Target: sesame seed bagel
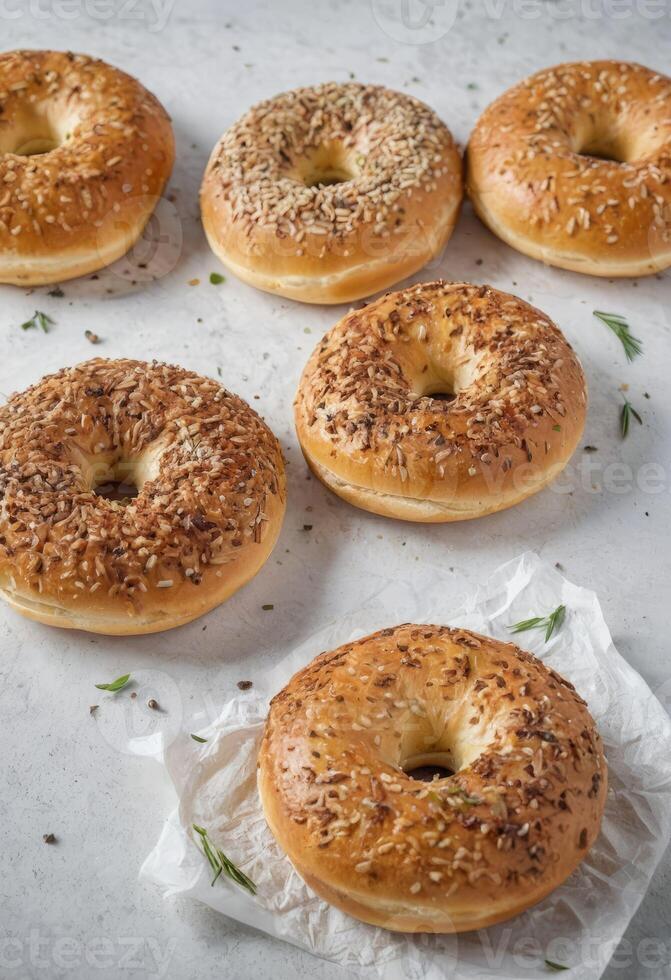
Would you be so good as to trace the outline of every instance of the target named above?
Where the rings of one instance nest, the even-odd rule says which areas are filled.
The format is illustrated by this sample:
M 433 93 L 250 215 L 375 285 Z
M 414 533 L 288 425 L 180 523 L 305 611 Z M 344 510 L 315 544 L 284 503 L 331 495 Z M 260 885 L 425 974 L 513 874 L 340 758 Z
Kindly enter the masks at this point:
M 100 269 L 123 255 L 137 241 L 170 175 L 174 157 L 174 142 L 169 118 L 157 100 L 133 78 L 102 61 L 83 55 L 50 51 L 14 51 L 0 56 L 0 282 L 21 285 L 37 285 L 65 280 Z
M 467 155 L 467 189 L 477 214 L 496 235 L 519 251 L 553 266 L 597 276 L 644 276 L 671 266 L 671 79 L 636 64 L 607 60 L 565 64 L 534 74 L 505 93 L 484 111 L 470 138 Z
M 278 441 L 257 414 L 242 400 L 211 380 L 175 366 L 131 360 L 95 359 L 46 377 L 22 393 L 13 395 L 0 410 L 0 595 L 23 615 L 47 624 L 109 634 L 149 633 L 181 625 L 216 607 L 256 574 L 268 557 L 279 533 L 285 506 L 285 469 Z M 114 480 L 137 487 L 137 496 L 129 500 L 109 499 L 95 492 Z
M 334 492 L 352 504 L 381 515 L 422 522 L 440 522 L 474 518 L 512 506 L 551 482 L 566 464 L 581 437 L 586 413 L 586 388 L 581 366 L 566 339 L 546 315 L 518 298 L 486 286 L 437 281 L 388 294 L 364 308 L 350 312 L 323 337 L 304 370 L 294 407 L 298 439 L 311 470 Z
M 454 227 L 463 193 L 461 158 L 449 131 L 431 109 L 413 97 L 373 85 L 330 83 L 288 92 L 256 105 L 225 133 L 211 155 L 201 189 L 201 208 L 204 227 L 212 250 L 235 275 L 255 287 L 303 302 L 331 304 L 350 301 L 384 288 L 416 271 L 443 249 Z
M 269 827 L 302 878 L 318 895 L 356 918 L 384 928 L 408 932 L 459 932 L 486 927 L 522 912 L 558 887 L 579 864 L 598 835 L 607 791 L 607 768 L 599 735 L 587 708 L 571 684 L 519 647 L 464 630 L 435 626 L 404 625 L 384 630 L 320 655 L 295 675 L 271 703 L 259 757 L 258 788 Z M 420 766 L 439 766 L 452 772 L 428 783 L 411 775 Z

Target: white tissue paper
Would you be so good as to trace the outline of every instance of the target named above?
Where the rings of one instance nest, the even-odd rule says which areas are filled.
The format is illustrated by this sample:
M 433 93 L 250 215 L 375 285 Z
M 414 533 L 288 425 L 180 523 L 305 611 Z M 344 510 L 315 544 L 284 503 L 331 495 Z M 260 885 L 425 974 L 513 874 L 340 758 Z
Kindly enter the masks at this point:
M 658 699 L 615 649 L 594 593 L 569 582 L 554 568 L 530 552 L 500 567 L 459 609 L 445 608 L 439 574 L 418 594 L 409 583 L 391 582 L 355 612 L 317 634 L 285 657 L 266 677 L 254 681 L 254 688 L 224 706 L 217 720 L 199 733 L 209 741 L 200 745 L 184 732 L 165 749 L 164 761 L 180 799 L 139 876 L 159 884 L 167 895 L 190 895 L 222 913 L 347 968 L 350 976 L 437 980 L 450 977 L 507 980 L 549 977 L 547 960 L 572 968 L 565 976 L 596 980 L 602 973 L 645 892 L 671 835 L 671 721 Z M 603 739 L 609 767 L 609 790 L 601 834 L 585 860 L 567 881 L 537 906 L 498 926 L 456 936 L 408 936 L 365 925 L 323 902 L 304 884 L 274 840 L 264 820 L 256 783 L 256 757 L 270 698 L 316 654 L 400 621 L 453 625 L 510 641 L 510 624 L 554 610 L 561 602 L 567 609 L 562 628 L 545 644 L 543 629 L 512 637 L 569 680 L 586 700 Z M 212 840 L 255 882 L 258 892 L 255 899 L 222 875 L 211 888 L 211 868 L 193 839 L 192 824 L 205 826 Z

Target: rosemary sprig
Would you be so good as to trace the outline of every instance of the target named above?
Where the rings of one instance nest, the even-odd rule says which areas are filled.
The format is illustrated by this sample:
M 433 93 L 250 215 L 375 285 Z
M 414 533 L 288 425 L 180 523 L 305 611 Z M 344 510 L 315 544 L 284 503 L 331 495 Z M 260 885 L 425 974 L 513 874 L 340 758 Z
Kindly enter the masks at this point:
M 98 689 L 115 693 L 124 688 L 129 682 L 131 675 L 130 673 L 121 676 L 112 682 L 108 683 L 97 684 L 94 686 Z
M 642 342 L 631 334 L 627 320 L 622 315 L 595 310 L 594 315 L 610 328 L 618 338 L 622 344 L 626 357 L 628 361 L 633 361 L 636 356 L 642 354 Z
M 54 320 L 42 311 L 35 310 L 33 316 L 29 319 L 21 324 L 21 329 L 24 330 L 40 327 L 44 333 L 49 333 L 48 329 L 50 325 L 54 324 Z
M 551 970 L 556 972 L 569 970 L 571 967 L 546 959 L 544 960 L 545 964 L 547 968 Z
M 207 739 L 192 733 L 191 732 L 190 736 L 193 740 L 199 743 L 205 743 L 208 741 Z
M 241 887 L 249 891 L 252 895 L 256 895 L 256 886 L 223 852 L 212 844 L 208 836 L 207 830 L 193 823 L 193 829 L 200 837 L 203 851 L 209 862 L 212 869 L 215 873 L 211 883 L 212 887 L 219 877 L 223 873 Z
M 639 424 L 643 424 L 641 416 L 639 414 L 629 401 L 625 397 L 620 414 L 620 429 L 622 438 L 626 438 L 628 434 L 630 426 L 630 421 L 632 416 L 637 420 Z
M 512 633 L 518 633 L 538 628 L 545 628 L 545 643 L 549 640 L 553 633 L 558 631 L 563 622 L 565 614 L 565 607 L 562 603 L 552 613 L 544 617 L 533 617 L 529 619 L 521 621 L 509 627 Z

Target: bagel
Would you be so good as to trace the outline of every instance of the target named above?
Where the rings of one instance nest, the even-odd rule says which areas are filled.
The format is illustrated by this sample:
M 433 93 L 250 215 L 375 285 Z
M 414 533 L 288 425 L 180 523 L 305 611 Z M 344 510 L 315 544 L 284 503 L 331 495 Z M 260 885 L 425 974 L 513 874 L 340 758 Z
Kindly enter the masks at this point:
M 607 769 L 600 738 L 587 708 L 571 684 L 518 647 L 464 630 L 435 626 L 404 625 L 382 631 L 318 656 L 297 674 L 272 701 L 259 754 L 258 782 L 264 813 L 273 835 L 305 882 L 328 902 L 364 922 L 403 932 L 460 932 L 489 926 L 522 912 L 556 889 L 579 864 L 598 835 L 607 792 Z M 439 766 L 452 772 L 428 784 L 411 775 L 420 766 Z
M 21 614 L 47 624 L 109 634 L 137 634 L 163 630 L 188 622 L 215 607 L 255 575 L 269 556 L 280 529 L 285 505 L 284 465 L 278 441 L 259 417 L 247 404 L 212 380 L 174 366 L 130 360 L 95 359 L 44 378 L 23 393 L 13 395 L 0 410 L 0 596 Z M 114 501 L 95 492 L 114 480 L 138 489 L 134 499 Z
M 170 175 L 174 157 L 174 142 L 169 118 L 157 100 L 135 79 L 102 61 L 80 54 L 26 50 L 0 54 L 0 282 L 21 285 L 37 285 L 58 282 L 98 270 L 122 256 L 138 239 Z
M 568 342 L 547 316 L 516 297 L 488 287 L 457 283 L 422 283 L 384 297 L 344 317 L 321 341 L 304 369 L 295 403 L 295 420 L 299 442 L 310 468 L 327 487 L 350 503 L 380 515 L 422 522 L 437 522 L 476 518 L 514 505 L 548 484 L 566 465 L 582 434 L 586 410 L 586 390 L 582 369 Z
M 212 250 L 236 276 L 255 287 L 296 300 L 326 304 L 343 303 L 371 294 L 415 272 L 442 250 L 454 227 L 463 193 L 461 158 L 449 131 L 430 108 L 412 97 L 379 86 L 330 83 L 283 93 L 252 108 L 224 134 L 210 157 L 201 188 L 202 221 Z
M 485 110 L 475 127 L 467 149 L 467 189 L 476 212 L 493 233 L 519 251 L 553 266 L 597 276 L 617 277 L 650 275 L 671 265 L 671 79 L 636 64 L 605 60 L 564 64 L 535 74 L 504 93 Z

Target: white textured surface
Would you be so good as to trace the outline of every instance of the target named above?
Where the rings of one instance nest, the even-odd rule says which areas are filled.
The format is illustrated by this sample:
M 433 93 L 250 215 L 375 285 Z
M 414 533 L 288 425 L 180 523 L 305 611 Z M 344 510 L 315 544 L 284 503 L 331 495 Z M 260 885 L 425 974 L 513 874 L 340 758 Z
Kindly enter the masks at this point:
M 198 220 L 197 188 L 209 151 L 221 132 L 253 101 L 297 85 L 353 76 L 408 90 L 433 105 L 463 143 L 479 111 L 502 89 L 533 70 L 573 57 L 622 56 L 667 71 L 671 20 L 669 4 L 587 2 L 459 4 L 453 29 L 433 43 L 409 44 L 393 40 L 384 10 L 400 7 L 400 0 L 380 0 L 352 2 L 197 3 L 178 0 L 160 31 L 151 5 L 136 5 L 144 19 L 132 18 L 128 3 L 107 6 L 84 0 L 59 5 L 18 0 L 0 6 L 2 46 L 62 47 L 95 53 L 139 76 L 162 100 L 174 118 L 178 159 L 171 185 L 176 211 L 166 207 L 159 230 L 171 240 L 183 228 L 180 262 L 160 281 L 132 285 L 127 261 L 97 280 L 64 284 L 64 298 L 3 287 L 0 335 L 0 392 L 18 390 L 47 372 L 96 354 L 167 359 L 216 376 L 259 408 L 287 447 L 290 502 L 283 533 L 274 557 L 253 583 L 220 610 L 182 630 L 154 637 L 112 640 L 49 630 L 0 609 L 2 746 L 0 764 L 0 976 L 235 978 L 341 977 L 342 972 L 189 902 L 165 902 L 137 880 L 137 871 L 172 804 L 170 788 L 154 765 L 120 752 L 121 735 L 88 715 L 96 682 L 143 669 L 146 696 L 157 691 L 176 717 L 211 711 L 236 690 L 236 680 L 257 677 L 296 643 L 377 591 L 388 577 L 443 578 L 446 605 L 499 564 L 528 547 L 564 566 L 570 579 L 596 590 L 617 647 L 669 705 L 671 694 L 667 647 L 670 552 L 668 371 L 670 275 L 609 283 L 541 267 L 494 240 L 466 209 L 443 259 L 423 275 L 487 282 L 531 300 L 553 317 L 576 347 L 589 378 L 591 404 L 585 440 L 599 452 L 578 455 L 567 477 L 555 488 L 506 513 L 463 525 L 424 527 L 388 522 L 349 508 L 307 477 L 292 431 L 290 407 L 299 374 L 311 347 L 342 311 L 297 305 L 252 291 L 228 277 L 224 286 L 210 286 L 207 275 L 219 267 L 207 248 Z M 668 976 L 671 864 L 667 856 L 606 977 L 642 978 Z M 595 307 L 625 313 L 645 346 L 645 356 L 628 366 L 616 340 L 590 314 Z M 622 444 L 616 430 L 622 382 L 645 421 Z M 37 306 L 57 321 L 48 336 L 18 328 Z M 665 467 L 659 493 L 642 490 L 635 478 L 650 461 Z M 94 349 L 83 337 L 88 327 L 105 339 Z M 45 832 L 57 834 L 57 847 L 41 843 Z M 458 4 L 447 2 L 436 10 L 450 16 Z

